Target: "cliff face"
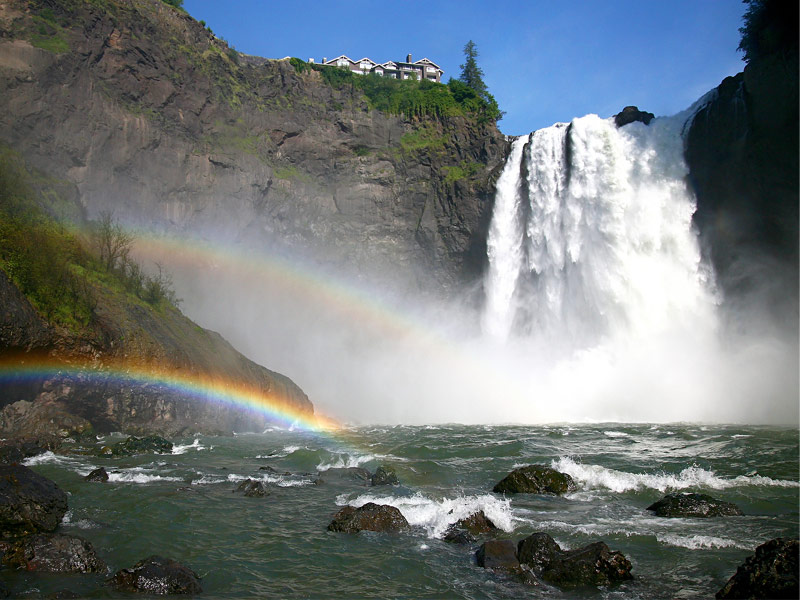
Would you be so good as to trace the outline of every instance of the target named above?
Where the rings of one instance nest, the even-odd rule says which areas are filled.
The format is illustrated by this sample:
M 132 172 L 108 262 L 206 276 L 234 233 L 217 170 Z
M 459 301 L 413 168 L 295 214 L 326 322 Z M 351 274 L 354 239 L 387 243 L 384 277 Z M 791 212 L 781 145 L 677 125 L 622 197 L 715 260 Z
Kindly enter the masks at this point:
M 723 81 L 710 101 L 697 113 L 687 133 L 686 156 L 698 204 L 695 218 L 724 291 L 731 297 L 751 293 L 759 287 L 773 295 L 768 301 L 778 303 L 787 298 L 793 301 L 795 323 L 798 287 L 798 66 L 796 52 L 785 55 L 770 55 L 750 61 L 744 72 Z
M 474 277 L 482 268 L 495 178 L 507 152 L 507 143 L 493 124 L 462 116 L 414 119 L 373 111 L 357 88 L 333 88 L 314 70 L 298 70 L 287 60 L 264 60 L 235 53 L 190 17 L 156 0 L 117 2 L 4 0 L 0 14 L 0 136 L 35 166 L 74 183 L 90 217 L 109 207 L 124 222 L 175 233 L 212 236 L 269 251 L 302 253 L 315 260 L 362 277 L 390 279 L 440 294 Z

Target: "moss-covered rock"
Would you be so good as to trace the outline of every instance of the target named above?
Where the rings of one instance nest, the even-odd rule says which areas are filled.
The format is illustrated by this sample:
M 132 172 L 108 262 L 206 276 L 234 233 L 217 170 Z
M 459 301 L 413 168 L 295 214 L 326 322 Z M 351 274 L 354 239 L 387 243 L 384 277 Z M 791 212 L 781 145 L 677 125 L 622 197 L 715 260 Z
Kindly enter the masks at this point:
M 653 511 L 657 516 L 674 518 L 689 517 L 697 517 L 701 518 L 727 516 L 735 516 L 742 515 L 741 511 L 735 504 L 718 500 L 706 494 L 692 493 L 674 493 L 667 496 L 647 507 L 647 510 Z

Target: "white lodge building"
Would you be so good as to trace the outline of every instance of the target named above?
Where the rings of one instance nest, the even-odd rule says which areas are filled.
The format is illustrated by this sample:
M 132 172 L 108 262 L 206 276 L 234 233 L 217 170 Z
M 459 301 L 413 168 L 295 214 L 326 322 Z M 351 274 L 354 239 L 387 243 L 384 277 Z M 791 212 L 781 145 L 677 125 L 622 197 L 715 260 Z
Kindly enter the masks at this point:
M 399 79 L 414 79 L 419 80 L 426 79 L 440 84 L 443 70 L 432 61 L 427 58 L 412 62 L 412 55 L 408 54 L 405 62 L 393 61 L 378 63 L 366 57 L 355 61 L 344 55 L 331 59 L 323 58 L 320 64 L 324 66 L 345 67 L 358 74 L 373 74 Z M 308 63 L 315 63 L 314 59 L 310 58 Z

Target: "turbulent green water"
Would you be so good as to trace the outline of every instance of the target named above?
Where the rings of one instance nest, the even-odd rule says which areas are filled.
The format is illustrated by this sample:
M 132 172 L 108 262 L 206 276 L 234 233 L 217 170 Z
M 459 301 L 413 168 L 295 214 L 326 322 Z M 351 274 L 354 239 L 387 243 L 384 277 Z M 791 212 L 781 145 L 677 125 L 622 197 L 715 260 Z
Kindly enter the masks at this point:
M 60 530 L 89 539 L 113 572 L 155 553 L 184 562 L 201 575 L 205 598 L 407 597 L 422 598 L 679 598 L 712 597 L 757 545 L 775 537 L 798 535 L 798 431 L 794 428 L 603 424 L 572 426 L 454 426 L 354 428 L 332 436 L 276 429 L 259 434 L 177 440 L 176 454 L 123 458 L 44 455 L 27 463 L 68 491 L 70 509 Z M 475 565 L 474 548 L 448 544 L 438 539 L 448 524 L 481 508 L 514 541 L 540 530 L 551 534 L 563 547 L 574 548 L 600 539 L 632 561 L 635 580 L 607 588 L 562 591 L 546 585 L 528 587 L 509 575 L 489 572 Z M 334 513 L 344 504 L 360 505 L 368 501 L 396 505 L 414 527 L 408 533 L 391 535 L 367 532 L 351 535 L 325 531 Z M 514 467 L 533 463 L 547 464 L 573 475 L 580 490 L 563 498 L 530 495 L 498 496 L 489 490 Z M 709 519 L 661 519 L 644 509 L 669 490 L 699 491 L 738 504 L 746 516 Z M 37 597 L 65 588 L 89 597 L 122 597 L 103 584 L 107 575 L 39 576 L 4 571 L 0 577 L 15 596 Z M 369 487 L 338 468 L 357 466 L 375 470 L 380 463 L 394 466 L 402 485 Z M 232 491 L 246 477 L 265 480 L 271 493 L 267 498 L 248 498 Z M 112 474 L 109 483 L 87 483 L 82 476 L 102 465 Z M 258 469 L 264 465 L 292 475 L 278 475 Z

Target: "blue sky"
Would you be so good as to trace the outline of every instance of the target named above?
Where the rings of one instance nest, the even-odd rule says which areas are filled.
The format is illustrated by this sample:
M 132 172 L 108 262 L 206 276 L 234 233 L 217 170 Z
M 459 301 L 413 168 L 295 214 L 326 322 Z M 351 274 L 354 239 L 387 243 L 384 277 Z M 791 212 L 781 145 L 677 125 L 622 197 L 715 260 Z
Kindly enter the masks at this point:
M 518 135 L 593 112 L 607 118 L 629 104 L 659 115 L 671 115 L 684 109 L 727 76 L 742 71 L 744 64 L 737 49 L 744 5 L 738 0 L 522 0 L 509 1 L 443 0 L 379 2 L 350 1 L 184 0 L 184 8 L 241 52 L 272 58 L 291 56 L 320 59 L 345 54 L 356 60 L 365 56 L 380 62 L 401 59 L 411 52 L 415 60 L 426 56 L 444 68 L 445 78 L 458 77 L 463 59 L 463 46 L 471 38 L 476 44 L 485 82 L 507 116 L 498 123 L 504 134 Z

